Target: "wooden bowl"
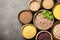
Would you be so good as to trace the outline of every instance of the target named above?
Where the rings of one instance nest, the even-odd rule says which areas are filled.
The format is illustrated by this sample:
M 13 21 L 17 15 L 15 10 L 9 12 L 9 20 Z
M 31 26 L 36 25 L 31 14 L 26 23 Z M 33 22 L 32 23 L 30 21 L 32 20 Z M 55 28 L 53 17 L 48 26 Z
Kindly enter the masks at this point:
M 33 0 L 29 2 L 28 5 L 29 10 L 30 10 L 34 12 L 38 11 L 41 7 L 41 4 L 42 3 L 36 0 Z M 40 4 L 39 6 L 40 6 L 39 8 L 35 10 L 31 10 L 30 7 L 30 6 L 32 2 L 36 2 Z
M 42 10 L 41 10 L 36 13 L 35 14 L 33 18 L 33 22 L 36 27 L 35 23 L 35 19 L 38 14 L 42 12 Z M 39 30 L 47 30 L 52 27 L 52 26 L 54 22 L 54 18 L 53 20 L 53 23 L 51 24 L 48 29 L 40 29 L 37 27 Z
M 55 7 L 59 4 L 60 4 L 60 2 L 59 2 L 57 3 L 56 3 L 52 10 L 53 13 Z M 54 14 L 52 15 L 58 20 L 60 20 L 60 19 L 56 18 L 54 15 Z
M 33 18 L 33 15 L 31 11 L 29 10 L 24 10 L 22 11 L 18 14 L 18 18 L 19 22 L 23 24 L 27 24 L 27 23 L 23 23 L 20 19 L 20 14 L 25 11 L 30 12 Z M 31 19 L 28 23 L 30 23 L 32 21 L 32 17 Z
M 27 39 L 31 39 L 34 38 L 37 32 L 37 29 L 35 35 L 33 37 L 29 38 L 24 37 L 22 32 L 25 26 L 29 26 L 29 25 L 34 27 L 36 30 L 36 27 L 32 24 L 26 24 L 22 26 L 21 31 L 21 36 L 22 34 L 23 38 Z M 27 32 L 27 34 L 28 34 L 28 33 Z
M 45 32 L 49 34 L 51 38 L 51 40 L 53 40 L 52 34 L 50 32 L 46 31 L 42 31 L 38 32 L 38 34 L 36 36 L 36 40 L 37 40 L 39 34 Z
M 60 21 L 58 21 L 54 23 L 51 29 L 51 32 L 53 36 L 54 40 L 60 40 L 60 39 L 55 38 L 53 33 L 53 29 L 55 26 L 55 25 L 60 23 Z

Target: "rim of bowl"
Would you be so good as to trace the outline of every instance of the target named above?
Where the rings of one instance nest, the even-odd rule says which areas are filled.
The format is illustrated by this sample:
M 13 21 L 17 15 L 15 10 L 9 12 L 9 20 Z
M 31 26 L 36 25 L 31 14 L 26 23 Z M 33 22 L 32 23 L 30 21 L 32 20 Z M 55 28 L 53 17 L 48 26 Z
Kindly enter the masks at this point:
M 22 34 L 23 38 L 28 39 L 32 39 L 34 37 L 30 38 L 26 38 L 24 37 L 22 32 L 25 26 L 31 25 L 32 26 L 36 29 L 36 32 L 34 36 L 35 37 L 37 32 L 37 28 L 32 24 L 26 24 L 22 26 L 21 31 L 21 36 Z
M 43 1 L 45 0 L 42 0 L 42 7 L 47 10 L 49 10 L 53 8 L 55 4 L 54 0 L 51 1 L 53 1 L 53 5 L 52 8 L 47 9 L 43 7 Z
M 34 25 L 37 26 L 35 25 L 35 19 L 38 14 L 41 13 L 42 10 L 44 10 L 43 8 L 42 10 L 38 11 L 37 13 L 35 13 L 33 18 L 33 23 Z M 54 22 L 54 18 L 53 18 L 53 23 L 49 27 L 48 29 L 41 29 L 37 27 L 39 30 L 42 30 L 44 31 L 47 30 L 51 28 Z M 48 10 L 47 10 L 48 11 Z M 54 17 L 54 16 L 53 17 Z
M 36 0 L 33 0 L 29 2 L 28 5 L 29 11 L 30 9 L 32 11 L 31 9 L 30 8 L 30 4 L 33 2 L 38 2 L 40 5 L 39 9 L 37 11 L 42 7 L 41 6 L 41 2 L 40 2 Z M 33 12 L 37 12 L 35 11 L 33 11 Z
M 29 10 L 23 10 L 19 12 L 18 17 L 19 22 L 23 24 L 27 24 L 28 23 L 24 23 L 20 21 L 20 15 L 22 12 L 27 11 L 31 13 L 32 15 L 32 19 L 33 17 L 33 15 L 31 11 Z M 29 24 L 32 20 L 31 18 L 30 22 L 28 22 Z
M 36 40 L 37 40 L 38 35 L 41 33 L 45 32 L 49 34 L 51 38 L 51 40 L 53 40 L 52 34 L 50 32 L 46 31 L 41 31 L 39 32 L 38 32 L 36 36 Z
M 60 39 L 55 38 L 53 33 L 53 29 L 55 26 L 56 25 L 60 23 L 60 21 L 58 21 L 54 23 L 51 29 L 51 32 L 53 36 L 54 40 L 60 40 Z
M 60 4 L 60 2 L 56 3 L 52 9 L 52 13 L 53 12 L 55 7 Z M 60 20 L 60 19 L 56 18 L 54 15 L 54 14 L 52 15 L 58 20 Z

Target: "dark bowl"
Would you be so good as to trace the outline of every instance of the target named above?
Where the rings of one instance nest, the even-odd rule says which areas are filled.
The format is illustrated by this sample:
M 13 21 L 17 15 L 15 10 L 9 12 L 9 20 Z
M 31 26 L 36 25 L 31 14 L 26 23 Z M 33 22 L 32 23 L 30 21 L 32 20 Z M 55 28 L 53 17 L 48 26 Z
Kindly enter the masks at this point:
M 36 36 L 36 40 L 37 40 L 39 34 L 44 32 L 48 33 L 51 37 L 51 40 L 53 40 L 52 34 L 50 32 L 46 31 L 42 31 L 38 32 Z

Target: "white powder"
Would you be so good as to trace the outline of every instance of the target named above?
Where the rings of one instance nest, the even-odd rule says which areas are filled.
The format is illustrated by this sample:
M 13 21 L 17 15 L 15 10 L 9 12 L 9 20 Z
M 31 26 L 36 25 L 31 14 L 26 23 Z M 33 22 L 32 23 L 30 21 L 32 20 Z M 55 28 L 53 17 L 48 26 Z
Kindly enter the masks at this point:
M 60 39 L 60 24 L 59 24 L 55 25 L 55 26 L 53 30 L 54 37 Z
M 41 3 L 37 2 L 33 1 L 35 2 L 31 2 L 30 7 L 29 6 L 30 10 L 35 11 L 39 10 L 40 6 L 40 4 Z

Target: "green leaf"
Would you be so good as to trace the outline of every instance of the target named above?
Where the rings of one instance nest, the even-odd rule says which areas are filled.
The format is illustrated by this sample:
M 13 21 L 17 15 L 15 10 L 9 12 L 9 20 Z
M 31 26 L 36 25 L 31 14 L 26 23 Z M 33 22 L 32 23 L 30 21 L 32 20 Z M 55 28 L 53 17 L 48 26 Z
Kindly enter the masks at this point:
M 49 16 L 49 13 L 46 13 L 47 17 Z
M 44 18 L 47 18 L 47 15 L 43 15 Z
M 53 20 L 53 16 L 50 16 L 49 19 L 52 20 Z
M 50 12 L 48 12 L 50 16 L 51 14 L 53 13 L 49 11 Z
M 43 15 L 44 14 L 48 12 L 46 10 L 42 10 Z
M 46 10 L 42 10 L 42 13 L 44 18 L 48 18 L 49 20 L 53 20 L 52 12 Z

